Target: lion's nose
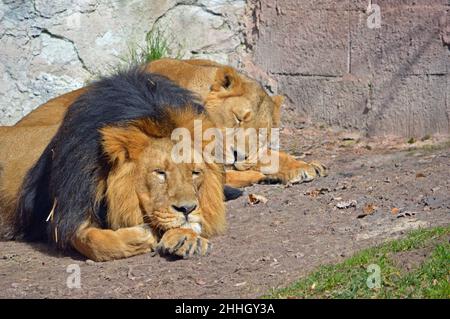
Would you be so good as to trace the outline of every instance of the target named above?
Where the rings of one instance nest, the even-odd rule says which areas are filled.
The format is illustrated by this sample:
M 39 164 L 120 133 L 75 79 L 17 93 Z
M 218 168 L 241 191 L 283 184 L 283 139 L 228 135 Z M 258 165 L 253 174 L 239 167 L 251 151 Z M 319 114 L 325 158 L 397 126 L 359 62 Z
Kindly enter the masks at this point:
M 246 122 L 250 121 L 252 114 L 250 110 L 242 109 L 244 110 L 237 109 L 239 110 L 233 110 L 233 113 L 237 122 L 239 123 Z
M 183 213 L 186 217 L 197 208 L 197 205 L 195 204 L 184 204 L 182 205 L 172 205 L 172 208 L 177 211 Z

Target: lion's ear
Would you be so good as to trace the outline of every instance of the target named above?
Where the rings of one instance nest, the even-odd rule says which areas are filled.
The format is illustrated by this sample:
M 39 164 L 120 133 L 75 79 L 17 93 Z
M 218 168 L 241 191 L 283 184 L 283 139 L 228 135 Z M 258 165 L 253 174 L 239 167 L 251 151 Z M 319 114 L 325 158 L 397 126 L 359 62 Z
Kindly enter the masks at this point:
M 131 125 L 126 127 L 120 127 L 108 126 L 101 129 L 100 132 L 102 136 L 102 145 L 105 152 L 111 162 L 115 163 L 117 162 L 122 163 L 128 160 L 136 160 L 148 144 L 149 142 L 149 137 L 137 127 Z
M 273 123 L 274 127 L 278 127 L 280 125 L 281 113 L 281 107 L 284 101 L 284 97 L 280 95 L 276 95 L 276 96 L 271 97 L 274 103 L 274 108 L 272 116 L 273 120 Z
M 211 91 L 218 92 L 222 92 L 228 94 L 239 94 L 242 90 L 242 82 L 240 77 L 236 70 L 229 66 L 226 66 L 218 68 L 213 85 L 211 87 Z

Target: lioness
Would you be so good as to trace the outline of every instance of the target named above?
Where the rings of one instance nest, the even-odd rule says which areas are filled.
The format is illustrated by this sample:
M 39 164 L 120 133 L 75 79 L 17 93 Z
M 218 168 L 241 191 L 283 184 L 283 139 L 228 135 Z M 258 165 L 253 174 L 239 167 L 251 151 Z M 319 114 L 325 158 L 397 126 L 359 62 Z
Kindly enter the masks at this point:
M 161 59 L 149 63 L 146 67 L 147 71 L 164 75 L 179 85 L 199 95 L 206 110 L 216 127 L 223 128 L 242 128 L 269 129 L 280 126 L 280 113 L 283 100 L 281 96 L 270 97 L 257 82 L 229 67 L 207 60 L 189 60 Z M 270 155 L 278 156 L 279 162 L 279 171 L 264 174 L 260 170 L 265 167 L 258 159 L 255 151 L 251 152 L 247 144 L 242 147 L 235 145 L 233 150 L 235 154 L 242 154 L 243 160 L 236 160 L 227 172 L 226 181 L 228 185 L 239 187 L 246 186 L 266 180 L 279 181 L 283 183 L 309 181 L 317 177 L 326 175 L 326 168 L 318 162 L 304 163 L 283 152 L 269 151 Z M 39 107 L 18 122 L 16 126 L 21 127 L 40 126 L 50 124 L 56 124 L 60 122 L 67 107 L 89 88 L 83 88 L 53 99 Z M 268 144 L 261 147 L 270 147 Z

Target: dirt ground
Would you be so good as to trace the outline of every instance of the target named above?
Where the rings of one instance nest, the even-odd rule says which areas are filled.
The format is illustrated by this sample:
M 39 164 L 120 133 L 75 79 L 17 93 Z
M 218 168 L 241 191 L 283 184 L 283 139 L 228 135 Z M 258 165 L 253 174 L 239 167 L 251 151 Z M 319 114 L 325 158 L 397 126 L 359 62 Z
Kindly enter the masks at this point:
M 78 255 L 64 256 L 48 250 L 44 245 L 13 242 L 0 242 L 0 298 L 204 298 L 257 297 L 267 293 L 272 288 L 284 286 L 324 263 L 339 262 L 356 251 L 402 235 L 411 229 L 450 224 L 450 143 L 432 146 L 443 141 L 435 138 L 410 144 L 400 139 L 368 140 L 357 135 L 325 128 L 311 127 L 299 128 L 284 129 L 281 134 L 282 148 L 307 161 L 314 159 L 320 160 L 329 167 L 330 176 L 308 183 L 293 185 L 258 185 L 247 188 L 245 196 L 227 203 L 229 228 L 224 236 L 212 238 L 213 248 L 210 256 L 191 260 L 172 260 L 148 254 L 124 260 L 102 263 L 87 261 Z M 68 276 L 67 267 L 72 264 L 79 264 L 81 273 L 81 288 L 67 288 L 66 281 Z M 269 201 L 265 204 L 249 205 L 247 199 L 249 193 L 265 196 Z

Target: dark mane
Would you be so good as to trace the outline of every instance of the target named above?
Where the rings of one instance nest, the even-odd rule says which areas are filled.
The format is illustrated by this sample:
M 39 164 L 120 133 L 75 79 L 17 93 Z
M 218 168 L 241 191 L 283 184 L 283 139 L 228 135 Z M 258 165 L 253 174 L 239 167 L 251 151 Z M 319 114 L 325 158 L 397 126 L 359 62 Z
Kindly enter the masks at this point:
M 147 73 L 141 68 L 135 67 L 100 80 L 90 85 L 86 93 L 81 96 L 70 106 L 59 129 L 36 163 L 27 174 L 21 187 L 15 217 L 15 237 L 27 240 L 51 240 L 61 249 L 67 248 L 73 235 L 82 222 L 90 218 L 101 226 L 105 223 L 106 208 L 104 202 L 96 202 L 96 184 L 106 175 L 109 165 L 103 154 L 99 129 L 105 126 L 122 125 L 137 119 L 147 118 L 165 123 L 167 114 L 163 111 L 168 108 L 179 109 L 192 108 L 199 113 L 203 112 L 203 108 L 194 94 L 178 86 L 163 76 Z

